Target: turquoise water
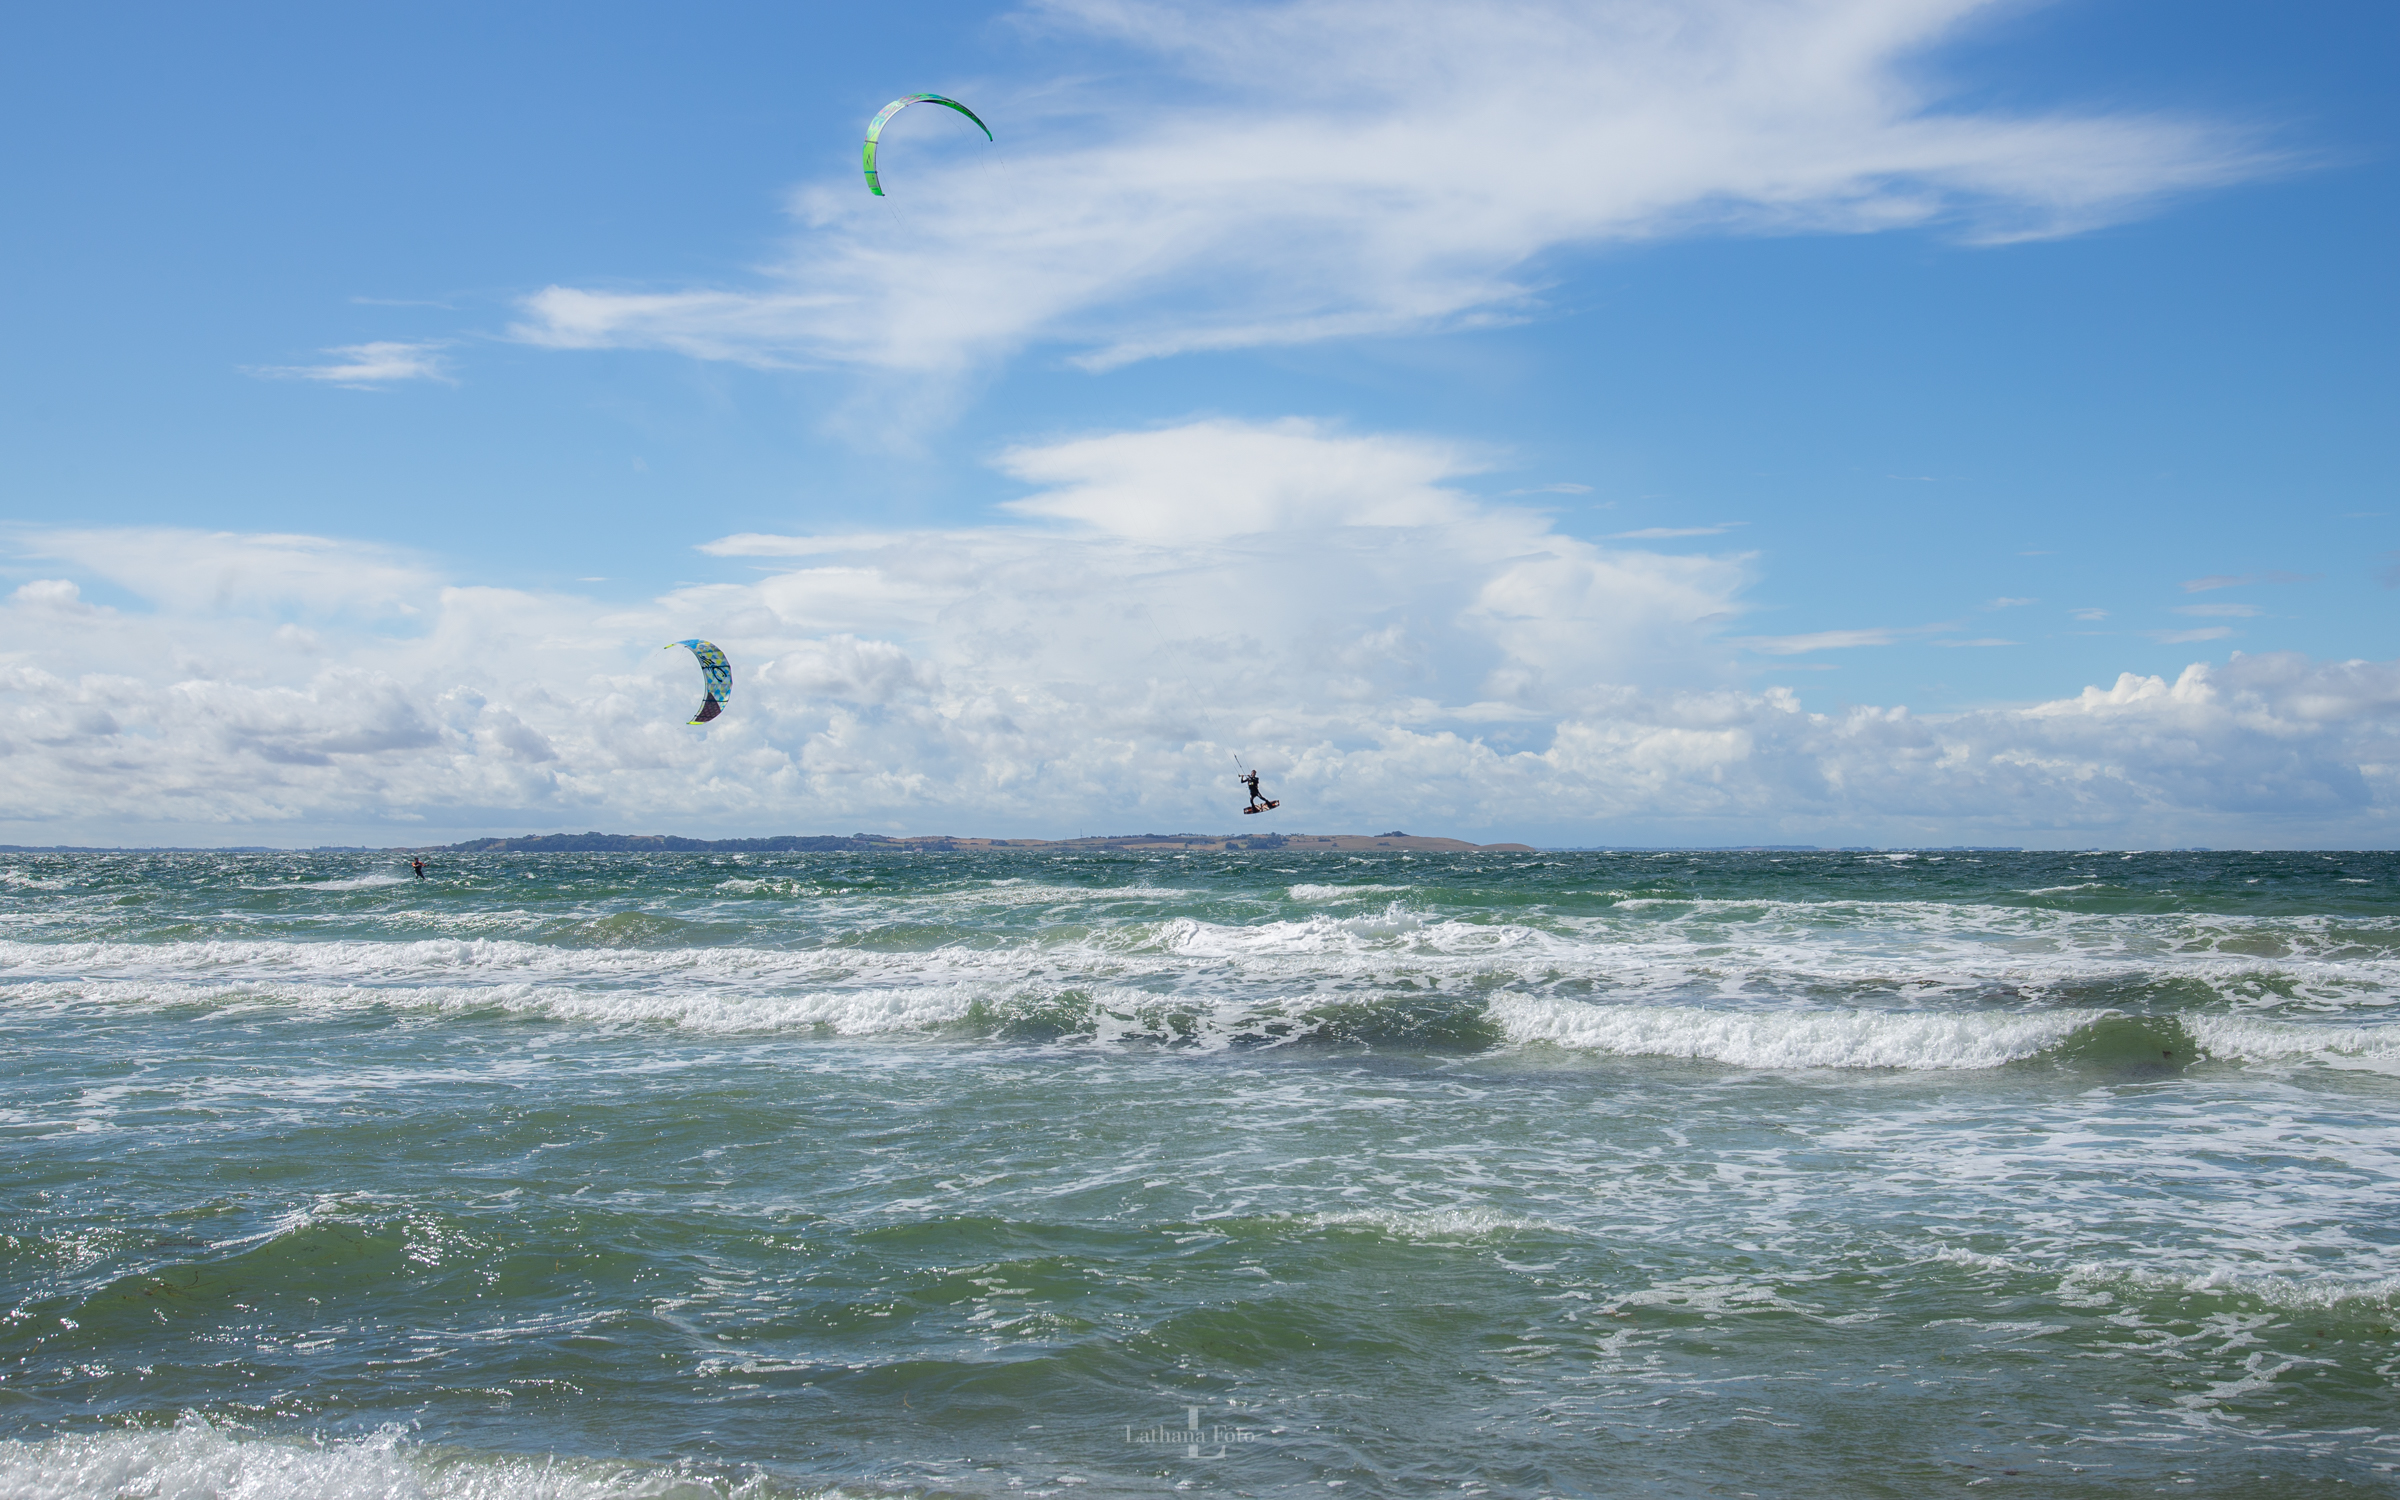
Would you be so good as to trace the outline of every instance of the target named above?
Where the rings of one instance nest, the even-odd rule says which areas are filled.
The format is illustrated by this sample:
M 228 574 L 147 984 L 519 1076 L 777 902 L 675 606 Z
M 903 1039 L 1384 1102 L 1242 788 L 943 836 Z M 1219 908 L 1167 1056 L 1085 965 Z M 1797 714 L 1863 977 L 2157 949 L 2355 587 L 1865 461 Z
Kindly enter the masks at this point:
M 427 884 L 374 856 L 0 856 L 1 1492 L 13 1496 L 1222 1495 L 1922 1495 L 1989 1485 L 2042 1495 L 2400 1493 L 2400 856 L 2388 855 L 495 855 L 440 860 Z

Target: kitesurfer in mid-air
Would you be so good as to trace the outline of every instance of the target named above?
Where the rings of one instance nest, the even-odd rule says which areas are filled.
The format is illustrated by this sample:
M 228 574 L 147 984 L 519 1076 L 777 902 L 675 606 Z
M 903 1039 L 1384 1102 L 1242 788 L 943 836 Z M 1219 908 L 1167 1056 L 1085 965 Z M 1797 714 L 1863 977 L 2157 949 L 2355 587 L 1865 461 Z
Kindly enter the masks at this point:
M 1247 788 L 1250 805 L 1246 810 L 1256 812 L 1263 806 L 1271 806 L 1276 805 L 1264 798 L 1259 786 L 1259 775 L 1254 768 L 1237 777 L 1237 781 Z

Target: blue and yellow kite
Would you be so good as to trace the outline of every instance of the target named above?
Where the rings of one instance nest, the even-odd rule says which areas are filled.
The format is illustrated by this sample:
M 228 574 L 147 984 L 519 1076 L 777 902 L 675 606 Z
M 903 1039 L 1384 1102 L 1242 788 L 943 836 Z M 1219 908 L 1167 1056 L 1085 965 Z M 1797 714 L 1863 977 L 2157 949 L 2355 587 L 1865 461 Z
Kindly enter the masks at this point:
M 689 639 L 671 643 L 661 649 L 672 649 L 678 645 L 689 648 L 697 658 L 703 674 L 705 695 L 703 702 L 689 724 L 695 725 L 704 724 L 719 716 L 730 697 L 732 673 L 729 661 L 723 652 L 711 642 L 701 639 Z

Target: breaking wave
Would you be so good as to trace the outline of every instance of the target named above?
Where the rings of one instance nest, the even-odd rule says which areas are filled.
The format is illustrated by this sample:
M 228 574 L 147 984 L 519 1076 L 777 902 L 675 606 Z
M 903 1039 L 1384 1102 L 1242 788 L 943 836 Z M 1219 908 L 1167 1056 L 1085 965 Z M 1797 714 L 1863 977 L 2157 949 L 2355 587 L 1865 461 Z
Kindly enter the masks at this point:
M 1405 885 L 1372 884 L 1336 885 L 1303 883 L 1289 886 L 1286 893 L 1291 901 L 1303 903 L 1326 903 L 1366 899 L 1374 895 L 1403 893 L 1413 888 Z
M 16 1500 L 101 1500 L 105 1497 L 143 1496 L 158 1500 L 319 1500 L 332 1495 L 348 1500 L 763 1500 L 789 1491 L 771 1489 L 761 1476 L 721 1476 L 629 1463 L 484 1454 L 413 1444 L 395 1427 L 356 1439 L 321 1441 L 267 1439 L 224 1429 L 189 1414 L 171 1428 L 67 1435 L 40 1441 L 0 1441 L 0 1490 Z

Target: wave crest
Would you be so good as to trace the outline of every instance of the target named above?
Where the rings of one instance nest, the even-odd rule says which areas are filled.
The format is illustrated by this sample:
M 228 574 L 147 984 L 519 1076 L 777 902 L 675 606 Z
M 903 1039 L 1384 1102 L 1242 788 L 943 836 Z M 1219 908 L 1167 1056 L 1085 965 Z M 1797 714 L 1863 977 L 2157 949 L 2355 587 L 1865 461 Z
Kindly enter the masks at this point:
M 1618 1055 L 1689 1058 L 1764 1069 L 1821 1068 L 1984 1069 L 2029 1058 L 2058 1047 L 2092 1018 L 2079 1013 L 1988 1014 L 1819 1009 L 1758 1012 L 1722 1011 L 1689 1006 L 1602 1006 L 1502 996 L 1491 1002 L 1491 1011 L 1511 1041 Z
M 347 1500 L 763 1500 L 775 1493 L 761 1476 L 717 1476 L 617 1462 L 489 1455 L 417 1446 L 392 1427 L 362 1438 L 317 1442 L 280 1441 L 236 1434 L 188 1413 L 174 1428 L 67 1435 L 40 1441 L 0 1441 L 0 1491 L 20 1500 L 83 1500 L 132 1495 L 194 1499 L 236 1495 L 248 1500 L 313 1500 L 338 1495 Z

